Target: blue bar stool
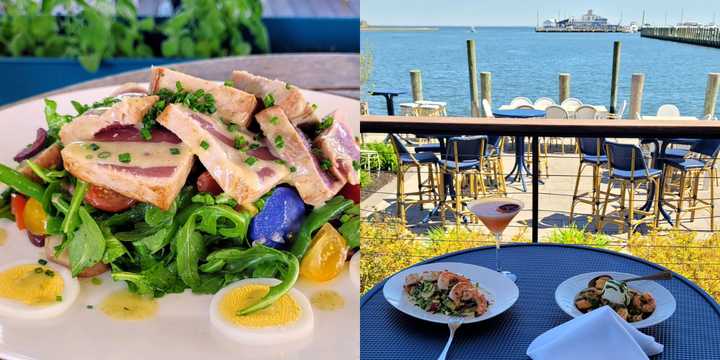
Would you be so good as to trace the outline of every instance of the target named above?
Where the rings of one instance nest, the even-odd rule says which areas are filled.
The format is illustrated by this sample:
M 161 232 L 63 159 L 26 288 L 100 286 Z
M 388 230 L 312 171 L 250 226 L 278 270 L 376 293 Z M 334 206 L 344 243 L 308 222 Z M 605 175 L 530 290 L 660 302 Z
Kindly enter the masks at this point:
M 606 151 L 609 167 L 608 184 L 599 225 L 600 232 L 607 223 L 614 223 L 628 229 L 628 240 L 640 224 L 653 224 L 657 227 L 658 215 L 658 197 L 659 191 L 654 191 L 651 210 L 635 209 L 635 194 L 640 184 L 646 184 L 648 189 L 652 186 L 659 187 L 662 171 L 648 166 L 646 162 L 640 147 L 632 144 L 623 144 L 606 141 Z M 617 195 L 619 200 L 619 210 L 612 215 L 606 214 L 610 197 Z M 614 185 L 620 185 L 620 194 L 611 194 Z M 627 208 L 624 202 L 628 199 Z
M 455 216 L 456 224 L 460 224 L 460 218 L 466 219 L 471 213 L 465 209 L 465 198 L 471 198 L 476 199 L 478 195 L 477 186 L 477 175 L 480 175 L 481 158 L 484 153 L 487 140 L 487 136 L 462 136 L 448 138 L 446 144 L 444 153 L 439 161 L 441 175 L 439 178 L 442 182 L 439 188 L 441 190 L 440 201 L 441 220 L 444 225 L 446 218 L 446 211 L 450 210 Z M 466 181 L 469 186 L 469 196 L 463 196 L 463 185 Z M 446 201 L 447 193 L 452 197 L 451 201 Z
M 591 215 L 594 219 L 599 215 L 600 201 L 601 190 L 600 192 L 602 174 L 601 169 L 608 164 L 608 160 L 605 148 L 605 138 L 576 138 L 577 149 L 580 159 L 570 211 L 569 217 L 569 221 L 572 222 L 574 218 L 575 208 L 578 203 L 582 203 L 591 205 Z M 580 179 L 584 171 L 588 167 L 592 168 L 592 191 L 579 194 Z
M 406 223 L 406 211 L 409 206 L 418 205 L 422 208 L 425 203 L 433 203 L 437 208 L 438 202 L 438 198 L 436 190 L 435 175 L 436 177 L 438 158 L 433 152 L 422 152 L 412 153 L 408 151 L 401 138 L 396 134 L 391 134 L 390 138 L 395 151 L 398 164 L 396 169 L 397 181 L 397 190 L 396 194 L 397 202 L 397 215 L 401 220 L 403 224 Z M 413 169 L 417 169 L 418 183 L 418 191 L 414 192 L 406 192 L 405 185 L 405 174 Z M 422 167 L 427 167 L 428 176 L 423 180 L 422 171 Z M 408 200 L 407 196 L 418 196 L 419 200 Z
M 691 146 L 689 158 L 665 158 L 661 159 L 664 174 L 661 186 L 663 193 L 662 198 L 663 204 L 675 210 L 675 228 L 679 226 L 683 212 L 690 211 L 690 222 L 695 220 L 696 210 L 708 210 L 710 214 L 710 230 L 715 231 L 714 220 L 714 204 L 715 196 L 714 192 L 716 173 L 715 163 L 720 151 L 720 139 L 699 140 Z M 702 174 L 710 174 L 710 200 L 698 199 L 699 185 Z M 677 188 L 677 193 L 671 193 L 666 187 L 667 180 L 673 171 L 679 173 L 679 184 Z

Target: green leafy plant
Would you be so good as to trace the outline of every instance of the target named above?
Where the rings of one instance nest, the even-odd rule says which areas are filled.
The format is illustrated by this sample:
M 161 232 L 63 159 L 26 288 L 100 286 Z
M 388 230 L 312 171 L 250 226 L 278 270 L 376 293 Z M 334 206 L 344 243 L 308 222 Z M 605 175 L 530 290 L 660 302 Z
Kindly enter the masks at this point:
M 394 171 L 397 167 L 397 161 L 395 152 L 392 145 L 381 142 L 374 142 L 370 143 L 365 143 L 361 145 L 362 149 L 372 150 L 377 152 L 380 158 L 380 170 Z
M 178 12 L 160 26 L 151 18 L 139 19 L 133 0 L 96 0 L 91 3 L 85 0 L 0 0 L 0 8 L 4 9 L 4 13 L 0 18 L 0 56 L 69 57 L 77 59 L 87 71 L 96 72 L 103 59 L 118 57 L 141 58 L 157 56 L 197 58 L 249 54 L 254 46 L 262 52 L 269 52 L 269 42 L 266 30 L 261 20 L 262 6 L 260 0 L 184 0 Z M 153 49 L 147 42 L 147 36 L 160 34 L 166 37 L 159 49 Z M 54 16 L 52 12 L 63 8 L 70 16 Z
M 167 57 L 208 57 L 249 54 L 252 49 L 252 45 L 244 36 L 242 29 L 247 29 L 259 49 L 264 52 L 269 51 L 269 42 L 267 32 L 261 21 L 262 9 L 260 1 L 242 0 L 184 0 L 179 12 L 162 26 L 162 32 L 168 37 L 162 44 L 162 54 Z

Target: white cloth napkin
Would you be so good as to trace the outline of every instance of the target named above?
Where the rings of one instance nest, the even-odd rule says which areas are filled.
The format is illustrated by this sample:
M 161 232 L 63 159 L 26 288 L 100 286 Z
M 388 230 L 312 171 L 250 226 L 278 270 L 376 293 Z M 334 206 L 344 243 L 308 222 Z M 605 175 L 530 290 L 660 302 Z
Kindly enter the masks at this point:
M 627 360 L 646 359 L 663 351 L 663 345 L 655 342 L 655 338 L 642 333 L 623 320 L 608 306 L 604 306 L 549 330 L 537 337 L 528 347 L 527 355 L 534 360 L 596 360 L 619 359 Z

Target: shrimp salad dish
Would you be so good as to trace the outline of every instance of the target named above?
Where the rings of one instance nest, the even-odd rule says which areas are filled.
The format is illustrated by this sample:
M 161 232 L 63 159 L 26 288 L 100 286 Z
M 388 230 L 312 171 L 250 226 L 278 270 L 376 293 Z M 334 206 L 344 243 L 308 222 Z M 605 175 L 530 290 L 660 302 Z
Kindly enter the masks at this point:
M 628 287 L 625 283 L 614 280 L 610 275 L 604 275 L 591 280 L 587 288 L 579 292 L 575 298 L 574 302 L 577 309 L 583 313 L 586 313 L 606 305 L 610 306 L 623 319 L 631 323 L 643 320 L 649 317 L 655 311 L 656 303 L 652 295 L 648 292 L 641 293 L 641 292 Z
M 411 303 L 430 313 L 454 316 L 473 317 L 480 316 L 486 313 L 490 304 L 484 294 L 479 290 L 478 286 L 462 275 L 445 270 L 443 271 L 427 271 L 417 274 L 411 274 L 405 277 L 404 289 Z
M 359 177 L 357 171 L 360 149 L 349 125 L 342 113 L 310 103 L 295 85 L 235 70 L 224 83 L 204 80 L 168 68 L 154 67 L 149 72 L 149 86 L 134 84 L 121 85 L 111 96 L 92 103 L 73 102 L 74 114 L 60 114 L 56 102 L 45 98 L 46 128 L 38 128 L 35 141 L 22 149 L 14 158 L 15 164 L 0 165 L 0 182 L 7 186 L 0 199 L 0 215 L 26 234 L 38 254 L 11 265 L 0 264 L 0 318 L 38 318 L 43 310 L 54 308 L 53 317 L 72 307 L 77 296 L 78 278 L 94 278 L 108 271 L 112 280 L 126 284 L 127 299 L 155 299 L 170 294 L 189 292 L 214 296 L 209 315 L 213 325 L 236 340 L 257 343 L 285 341 L 312 335 L 313 315 L 307 298 L 294 287 L 299 277 L 320 284 L 337 277 L 346 267 L 346 261 L 359 247 Z M 271 336 L 269 329 L 283 329 L 284 336 Z M 127 313 L 135 307 L 122 305 Z

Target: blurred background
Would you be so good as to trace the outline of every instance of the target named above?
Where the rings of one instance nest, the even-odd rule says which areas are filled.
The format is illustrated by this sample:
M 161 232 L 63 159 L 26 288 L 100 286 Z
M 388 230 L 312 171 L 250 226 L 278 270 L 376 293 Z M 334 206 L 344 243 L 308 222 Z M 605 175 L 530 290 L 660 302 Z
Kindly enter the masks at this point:
M 0 106 L 28 97 L 80 82 L 156 65 L 212 58 L 272 53 L 359 53 L 359 0 L 94 0 L 0 0 L 0 75 L 7 85 L 0 90 Z

